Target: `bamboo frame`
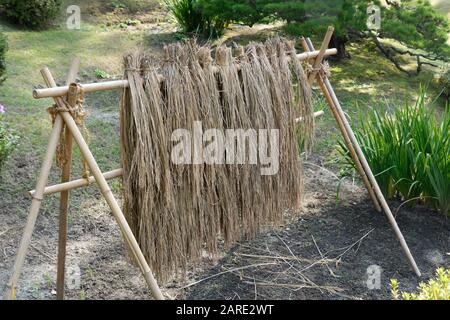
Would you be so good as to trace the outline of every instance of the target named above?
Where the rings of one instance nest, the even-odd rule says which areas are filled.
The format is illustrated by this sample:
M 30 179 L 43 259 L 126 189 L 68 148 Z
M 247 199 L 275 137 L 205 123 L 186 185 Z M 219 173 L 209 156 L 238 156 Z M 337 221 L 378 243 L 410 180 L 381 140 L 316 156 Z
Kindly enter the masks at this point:
M 96 181 L 103 196 L 107 202 L 125 239 L 133 254 L 154 297 L 159 300 L 163 300 L 164 298 L 148 264 L 124 216 L 122 211 L 115 198 L 95 159 L 74 120 L 68 111 L 64 111 L 59 113 L 63 119 L 66 125 L 79 147 L 81 153 L 88 165 Z M 56 83 L 48 68 L 45 68 L 40 71 L 43 77 L 49 87 L 56 87 Z M 54 98 L 60 107 L 64 106 L 61 98 Z
M 382 212 L 378 199 L 373 190 L 373 188 L 367 177 L 367 176 L 355 151 L 349 137 L 342 120 L 337 111 L 333 100 L 328 91 L 325 87 L 321 76 L 317 73 L 311 75 L 313 80 L 317 79 L 319 83 L 321 89 L 329 105 L 345 143 L 360 175 L 372 201 L 375 207 L 378 212 Z M 302 46 L 305 51 L 312 51 L 312 43 L 308 42 L 309 39 L 302 38 L 301 41 Z M 328 33 L 332 33 L 333 31 L 329 29 Z M 313 65 L 317 65 L 315 61 Z
M 54 157 L 64 123 L 80 149 L 82 155 L 90 168 L 102 194 L 107 202 L 118 224 L 123 236 L 135 259 L 138 264 L 150 290 L 155 298 L 159 300 L 165 300 L 149 266 L 124 216 L 122 211 L 110 189 L 106 180 L 79 129 L 69 112 L 65 111 L 60 111 L 56 116 L 46 154 L 36 188 L 33 194 L 33 198 L 29 216 L 26 224 L 10 279 L 8 282 L 3 296 L 4 300 L 15 299 L 15 290 L 29 246 L 32 234 L 43 197 L 49 174 L 53 158 Z M 43 68 L 41 73 L 48 87 L 55 87 L 57 86 L 48 68 Z M 55 101 L 58 107 L 63 109 L 65 105 L 64 100 L 60 97 L 54 97 Z
M 347 136 L 356 153 L 365 174 L 370 182 L 376 195 L 376 198 L 380 203 L 396 236 L 399 241 L 403 251 L 416 275 L 420 277 L 421 273 L 413 257 L 401 231 L 400 230 L 385 198 L 380 189 L 371 169 L 348 121 L 331 84 L 327 76 L 323 76 L 320 73 L 316 75 L 322 90 L 325 95 L 330 98 L 329 103 L 331 109 L 336 111 L 338 116 L 336 119 L 339 125 L 344 125 L 345 134 L 342 130 L 343 137 Z M 307 43 L 310 50 L 315 50 L 309 38 Z M 372 188 L 368 187 L 369 194 L 371 192 Z M 327 33 L 332 33 L 333 31 L 329 29 Z M 317 60 L 315 64 L 317 66 Z
M 85 93 L 108 90 L 123 89 L 128 87 L 128 80 L 117 80 L 113 81 L 104 82 L 85 84 L 81 84 L 82 89 Z M 58 97 L 66 95 L 68 91 L 69 87 L 67 86 L 63 86 L 61 87 L 50 88 L 42 89 L 35 89 L 33 92 L 33 97 L 37 99 L 43 98 Z M 314 58 L 318 56 L 320 52 L 318 50 L 313 52 L 305 52 L 296 56 L 301 61 Z M 323 54 L 324 57 L 326 57 L 337 54 L 337 49 L 327 49 Z M 164 81 L 164 77 L 160 75 L 159 78 L 160 81 Z
M 95 181 L 107 202 L 118 224 L 126 242 L 133 254 L 155 299 L 164 299 L 159 287 L 119 206 L 110 189 L 106 180 L 122 176 L 122 169 L 102 173 L 84 138 L 71 115 L 66 111 L 61 111 L 56 116 L 39 177 L 35 189 L 31 191 L 32 201 L 29 214 L 11 275 L 3 295 L 3 299 L 14 299 L 16 285 L 22 269 L 43 196 L 61 192 L 60 209 L 60 220 L 58 262 L 58 299 L 62 299 L 64 295 L 64 281 L 65 253 L 67 230 L 67 216 L 69 200 L 69 190 L 87 186 Z M 301 40 L 306 52 L 297 55 L 297 59 L 313 61 L 313 71 L 308 80 L 311 84 L 317 78 L 346 143 L 353 152 L 352 157 L 364 181 L 377 210 L 380 202 L 396 235 L 400 242 L 403 250 L 416 274 L 420 277 L 420 273 L 401 232 L 377 183 L 343 111 L 341 106 L 327 77 L 317 72 L 324 58 L 337 53 L 337 49 L 327 49 L 334 29 L 330 26 L 319 51 L 315 51 L 310 40 Z M 78 145 L 80 150 L 92 173 L 92 177 L 70 181 L 70 165 L 63 166 L 61 184 L 46 187 L 48 177 L 64 123 L 66 127 L 66 142 L 73 139 Z M 59 107 L 63 106 L 65 102 L 61 97 L 68 94 L 70 86 L 76 76 L 79 62 L 74 60 L 68 76 L 67 86 L 57 87 L 55 82 L 47 67 L 40 71 L 49 88 L 33 90 L 33 95 L 35 99 L 53 97 Z M 100 83 L 85 84 L 80 86 L 85 93 L 104 90 L 123 89 L 129 85 L 125 79 Z M 315 112 L 314 117 L 323 115 L 323 111 Z M 297 118 L 296 122 L 302 122 L 303 118 Z M 72 155 L 67 153 L 69 160 Z M 69 94 L 69 100 L 74 94 Z

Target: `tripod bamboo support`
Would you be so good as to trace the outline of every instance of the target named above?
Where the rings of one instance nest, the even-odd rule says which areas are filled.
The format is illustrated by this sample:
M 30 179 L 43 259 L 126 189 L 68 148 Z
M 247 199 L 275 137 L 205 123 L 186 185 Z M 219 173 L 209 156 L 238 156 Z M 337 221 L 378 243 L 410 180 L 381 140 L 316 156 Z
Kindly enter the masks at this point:
M 316 76 L 319 82 L 321 88 L 336 118 L 338 124 L 344 137 L 350 140 L 348 146 L 352 145 L 353 148 L 348 148 L 357 154 L 351 154 L 362 176 L 371 197 L 376 207 L 380 203 L 396 236 L 400 243 L 406 257 L 417 276 L 420 277 L 421 273 L 411 253 L 402 233 L 399 228 L 397 223 L 383 195 L 361 148 L 348 121 L 331 84 L 327 76 L 319 73 Z M 307 46 L 310 51 L 314 51 L 313 45 L 310 39 L 306 39 Z M 329 28 L 327 34 L 333 33 L 333 29 Z M 364 177 L 369 179 L 371 186 L 369 185 Z M 375 192 L 376 196 L 372 193 Z M 314 65 L 317 65 L 317 61 Z
M 382 211 L 378 199 L 373 190 L 373 188 L 367 177 L 367 176 L 355 151 L 349 137 L 342 120 L 337 111 L 332 98 L 324 84 L 321 76 L 313 72 L 309 80 L 311 84 L 317 79 L 327 102 L 330 106 L 330 108 L 342 135 L 345 143 L 360 175 L 372 201 L 377 211 L 380 212 Z M 303 38 L 302 37 L 301 42 L 303 49 L 307 52 L 312 51 L 309 44 L 307 39 Z M 332 33 L 334 30 L 329 29 L 328 33 Z M 320 65 L 320 62 L 317 66 L 315 62 L 314 63 L 317 69 Z
M 79 129 L 69 112 L 65 111 L 61 111 L 56 115 L 53 129 L 39 179 L 33 195 L 32 205 L 18 252 L 11 277 L 4 292 L 4 300 L 15 299 L 15 291 L 16 287 L 30 242 L 31 237 L 35 224 L 50 170 L 64 122 L 68 130 L 79 147 L 82 155 L 87 163 L 98 185 L 101 192 L 108 204 L 119 226 L 123 236 L 127 244 L 131 250 L 154 297 L 159 300 L 163 300 L 164 298 L 148 264 L 122 212 L 122 211 L 110 189 L 106 180 Z M 48 87 L 57 87 L 57 86 L 48 68 L 43 68 L 41 73 Z M 55 97 L 55 102 L 60 108 L 64 108 L 64 100 L 60 97 Z M 60 233 L 60 243 L 65 244 L 66 240 L 61 238 L 66 236 L 65 230 Z M 62 264 L 65 258 L 58 260 L 62 268 L 65 268 Z
M 61 192 L 60 205 L 59 240 L 57 283 L 57 299 L 64 299 L 64 275 L 66 248 L 67 226 L 67 215 L 69 203 L 69 190 L 86 186 L 95 181 L 109 206 L 127 244 L 130 248 L 153 295 L 157 299 L 164 299 L 159 287 L 117 202 L 108 185 L 107 180 L 122 176 L 122 169 L 117 169 L 106 173 L 102 173 L 94 157 L 70 113 L 66 111 L 60 111 L 56 116 L 45 156 L 35 190 L 30 191 L 32 201 L 28 217 L 11 275 L 4 293 L 4 299 L 14 299 L 16 286 L 22 269 L 43 196 Z M 355 163 L 376 209 L 380 212 L 382 207 L 415 273 L 420 277 L 420 272 L 411 253 L 368 164 L 329 81 L 327 77 L 319 72 L 323 58 L 336 54 L 337 49 L 327 49 L 334 30 L 330 27 L 319 51 L 315 51 L 309 39 L 301 41 L 305 52 L 296 56 L 300 61 L 309 60 L 312 64 L 313 70 L 308 79 L 311 84 L 317 79 L 334 116 Z M 78 71 L 79 61 L 75 60 L 70 68 L 67 85 L 58 88 L 49 70 L 45 68 L 41 71 L 48 88 L 34 90 L 33 94 L 34 98 L 44 98 L 53 97 L 58 106 L 64 106 L 65 99 L 72 99 L 74 94 L 70 92 L 70 84 L 74 82 Z M 66 127 L 65 137 L 66 147 L 70 149 L 66 155 L 67 160 L 62 170 L 61 184 L 47 186 L 47 180 L 64 123 Z M 70 181 L 72 139 L 76 142 L 92 173 L 91 177 Z M 129 86 L 125 79 L 107 82 L 79 85 L 85 93 L 106 90 L 123 89 Z M 323 111 L 315 112 L 315 117 L 322 115 Z M 304 119 L 298 118 L 296 122 L 300 122 Z M 165 80 L 160 76 L 160 82 Z

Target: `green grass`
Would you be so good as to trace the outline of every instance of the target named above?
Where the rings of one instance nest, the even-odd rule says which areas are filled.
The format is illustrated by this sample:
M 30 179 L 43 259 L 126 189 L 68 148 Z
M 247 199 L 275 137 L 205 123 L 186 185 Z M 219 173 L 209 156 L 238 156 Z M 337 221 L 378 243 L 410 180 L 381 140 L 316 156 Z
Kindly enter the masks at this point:
M 414 105 L 408 104 L 404 107 L 400 107 L 390 114 L 375 110 L 367 115 L 361 116 L 360 123 L 361 129 L 356 131 L 357 138 L 371 168 L 384 195 L 388 198 L 399 197 L 403 200 L 412 204 L 421 202 L 436 208 L 447 216 L 450 211 L 450 109 L 445 110 L 441 117 L 426 105 L 426 94 L 423 90 L 417 101 Z M 349 165 L 354 168 L 353 163 L 346 147 L 341 143 L 341 152 Z
M 434 70 L 426 69 L 417 77 L 410 78 L 400 72 L 381 54 L 368 42 L 360 42 L 347 47 L 352 59 L 346 59 L 338 63 L 331 63 L 331 76 L 330 80 L 335 90 L 343 108 L 352 126 L 357 127 L 360 112 L 365 113 L 373 109 L 377 110 L 394 109 L 400 106 L 404 106 L 406 101 L 413 103 L 417 98 L 421 87 L 425 84 L 428 88 L 429 96 L 433 98 L 438 96 L 441 91 L 437 80 L 434 76 Z M 333 147 L 336 143 L 336 139 L 340 139 L 340 134 L 330 110 L 322 98 L 314 109 L 325 109 L 326 115 L 317 120 L 317 140 L 315 150 L 333 159 Z M 443 111 L 445 104 L 445 99 L 439 98 L 432 105 Z M 315 43 L 320 43 L 316 38 Z
M 127 49 L 121 48 L 134 48 L 142 38 L 141 35 L 119 31 L 101 31 L 92 26 L 87 26 L 85 30 L 79 31 L 71 31 L 60 29 L 38 32 L 16 30 L 10 27 L 6 28 L 5 33 L 8 37 L 10 49 L 7 53 L 7 77 L 0 92 L 0 100 L 8 109 L 8 115 L 9 119 L 23 136 L 32 137 L 32 144 L 43 141 L 43 134 L 47 134 L 50 127 L 49 118 L 46 113 L 46 107 L 52 103 L 51 99 L 35 100 L 32 96 L 32 90 L 34 86 L 43 85 L 43 81 L 38 71 L 44 66 L 48 66 L 57 80 L 63 83 L 71 61 L 77 55 L 82 62 L 80 75 L 85 70 L 102 70 L 102 74 L 121 76 L 121 56 Z M 26 143 L 23 147 L 28 147 Z

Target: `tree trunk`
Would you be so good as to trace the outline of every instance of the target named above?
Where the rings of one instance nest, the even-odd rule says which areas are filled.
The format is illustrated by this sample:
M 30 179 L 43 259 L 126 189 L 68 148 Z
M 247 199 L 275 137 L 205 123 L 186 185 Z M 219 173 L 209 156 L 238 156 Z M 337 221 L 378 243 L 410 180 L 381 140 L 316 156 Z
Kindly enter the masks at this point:
M 338 51 L 337 55 L 332 56 L 331 58 L 338 61 L 343 60 L 341 59 L 351 58 L 350 54 L 346 51 L 346 45 L 349 41 L 347 37 L 345 36 L 339 36 L 333 35 L 330 42 L 329 47 L 332 48 L 336 48 Z

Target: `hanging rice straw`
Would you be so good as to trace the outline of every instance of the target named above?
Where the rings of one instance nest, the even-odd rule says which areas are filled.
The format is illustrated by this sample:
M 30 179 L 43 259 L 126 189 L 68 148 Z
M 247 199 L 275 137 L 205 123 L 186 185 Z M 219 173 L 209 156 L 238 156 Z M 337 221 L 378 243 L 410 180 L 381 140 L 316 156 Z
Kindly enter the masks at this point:
M 159 68 L 148 56 L 140 52 L 124 57 L 125 76 L 130 86 L 124 92 L 121 104 L 121 140 L 123 171 L 124 211 L 146 258 L 160 281 L 166 281 L 176 275 L 183 276 L 188 264 L 199 260 L 204 250 L 212 254 L 216 252 L 220 237 L 228 247 L 242 238 L 254 238 L 263 227 L 281 224 L 284 209 L 297 208 L 301 194 L 301 169 L 294 118 L 301 116 L 306 120 L 301 132 L 309 148 L 312 137 L 312 112 L 310 93 L 301 65 L 295 62 L 289 63 L 287 52 L 292 55 L 295 51 L 291 45 L 280 39 L 272 39 L 263 44 L 252 43 L 245 48 L 237 46 L 233 57 L 231 48 L 218 47 L 212 60 L 210 47 L 200 47 L 193 41 L 165 46 L 165 58 Z M 261 143 L 268 144 L 259 133 L 260 129 L 279 131 L 279 146 L 271 146 L 264 152 L 279 151 L 279 172 L 274 175 L 261 176 Z M 175 145 L 182 141 L 171 141 L 176 129 L 184 129 L 192 134 L 184 150 L 187 163 L 175 164 L 172 158 Z M 201 120 L 201 132 L 211 129 L 224 133 L 223 139 L 196 135 Z M 228 129 L 241 130 L 245 139 L 244 144 L 235 136 L 227 136 Z M 292 73 L 297 77 L 299 90 L 294 90 Z M 252 153 L 257 155 L 255 163 L 250 162 Z M 166 80 L 162 83 L 158 82 L 160 73 Z

